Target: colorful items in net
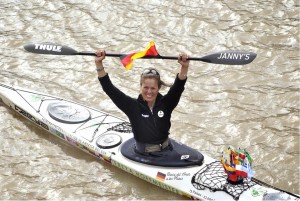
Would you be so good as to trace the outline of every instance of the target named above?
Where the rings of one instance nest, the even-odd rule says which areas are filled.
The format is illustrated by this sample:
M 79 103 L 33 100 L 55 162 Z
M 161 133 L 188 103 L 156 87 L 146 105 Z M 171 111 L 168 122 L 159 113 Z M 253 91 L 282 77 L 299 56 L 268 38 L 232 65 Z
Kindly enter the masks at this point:
M 222 154 L 222 158 L 221 161 L 224 168 L 225 173 L 228 175 L 228 179 L 231 181 L 235 182 L 240 180 L 244 178 L 248 178 L 250 179 L 254 176 L 254 172 L 252 170 L 252 164 L 253 160 L 249 154 L 249 153 L 244 150 L 239 148 L 238 151 L 231 147 L 229 147 L 226 151 L 226 155 Z

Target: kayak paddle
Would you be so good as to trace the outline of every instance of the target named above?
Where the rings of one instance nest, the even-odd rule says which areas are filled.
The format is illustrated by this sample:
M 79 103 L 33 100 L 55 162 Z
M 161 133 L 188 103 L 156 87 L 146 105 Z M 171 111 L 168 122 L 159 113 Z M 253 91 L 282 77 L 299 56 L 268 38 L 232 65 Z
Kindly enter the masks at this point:
M 193 60 L 216 64 L 237 65 L 243 65 L 251 63 L 256 57 L 256 53 L 241 51 L 233 51 L 229 50 L 227 51 L 223 51 L 206 55 L 202 57 L 189 57 L 188 60 Z M 39 54 L 62 55 L 81 55 L 96 56 L 96 54 L 92 52 L 79 52 L 67 46 L 60 45 L 47 43 L 35 43 L 31 44 L 28 44 L 23 47 L 29 52 Z M 163 59 L 176 60 L 179 58 L 176 56 L 163 56 L 159 55 L 157 56 L 146 56 L 141 58 L 146 59 Z M 106 53 L 106 56 L 113 57 L 121 57 L 127 54 L 122 54 Z

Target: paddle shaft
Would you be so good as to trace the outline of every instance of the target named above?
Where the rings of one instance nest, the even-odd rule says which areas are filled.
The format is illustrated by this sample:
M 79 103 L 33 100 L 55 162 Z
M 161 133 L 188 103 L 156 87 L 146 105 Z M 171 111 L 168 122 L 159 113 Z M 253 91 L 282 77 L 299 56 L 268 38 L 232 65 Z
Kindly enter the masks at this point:
M 160 55 L 156 56 L 146 56 L 140 59 L 161 59 L 174 60 L 178 60 L 178 57 L 172 56 L 163 56 Z M 91 56 L 96 56 L 96 54 L 91 52 L 79 52 L 75 55 Z M 109 57 L 119 57 L 123 56 L 123 54 L 109 53 L 104 54 Z M 196 57 L 191 57 L 187 58 L 190 60 L 194 60 L 203 61 L 204 59 Z

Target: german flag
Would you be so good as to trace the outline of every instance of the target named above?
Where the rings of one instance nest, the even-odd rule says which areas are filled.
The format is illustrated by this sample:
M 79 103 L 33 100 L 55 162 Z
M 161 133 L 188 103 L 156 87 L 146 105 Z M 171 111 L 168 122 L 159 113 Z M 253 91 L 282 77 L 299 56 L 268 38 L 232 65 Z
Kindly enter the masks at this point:
M 132 67 L 133 60 L 136 59 L 141 58 L 147 56 L 159 56 L 159 54 L 156 49 L 155 44 L 152 40 L 149 44 L 143 51 L 126 55 L 122 55 L 120 58 L 122 63 L 127 71 L 128 70 Z
M 165 180 L 166 174 L 159 172 L 158 172 L 156 176 L 156 179 L 163 182 Z

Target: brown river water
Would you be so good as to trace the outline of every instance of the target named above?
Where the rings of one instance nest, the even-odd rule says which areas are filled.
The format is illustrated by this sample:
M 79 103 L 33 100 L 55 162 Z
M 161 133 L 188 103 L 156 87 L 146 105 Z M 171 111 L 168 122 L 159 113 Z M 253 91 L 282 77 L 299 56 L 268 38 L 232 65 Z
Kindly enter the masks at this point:
M 161 55 L 177 56 L 179 52 L 186 52 L 192 56 L 201 56 L 223 50 L 243 50 L 257 53 L 257 58 L 250 64 L 244 66 L 211 64 L 198 61 L 191 61 L 186 89 L 179 104 L 173 113 L 171 134 L 173 138 L 217 159 L 221 158 L 221 153 L 230 145 L 246 149 L 254 159 L 253 167 L 257 178 L 272 185 L 300 195 L 299 180 L 299 16 L 299 0 L 266 0 L 262 1 L 248 0 L 205 0 L 194 1 L 184 0 L 168 1 L 150 0 L 146 1 L 120 0 L 115 1 L 77 0 L 25 0 L 0 0 L 0 82 L 34 90 L 76 101 L 126 119 L 124 114 L 118 110 L 102 90 L 97 79 L 93 56 L 59 56 L 34 54 L 24 51 L 23 45 L 33 42 L 49 42 L 68 46 L 79 51 L 93 51 L 103 47 L 108 53 L 130 53 L 142 50 L 151 40 L 155 41 L 158 50 Z M 35 199 L 50 200 L 76 199 L 85 200 L 141 200 L 177 200 L 185 198 L 157 187 L 103 162 L 57 139 L 0 103 L 0 200 L 31 200 Z M 159 69 L 162 77 L 167 82 L 172 82 L 179 69 L 179 65 L 176 60 L 136 60 L 131 71 L 125 71 L 118 58 L 107 57 L 105 61 L 106 69 L 115 85 L 131 96 L 136 97 L 139 91 L 139 74 L 145 67 L 154 66 Z

